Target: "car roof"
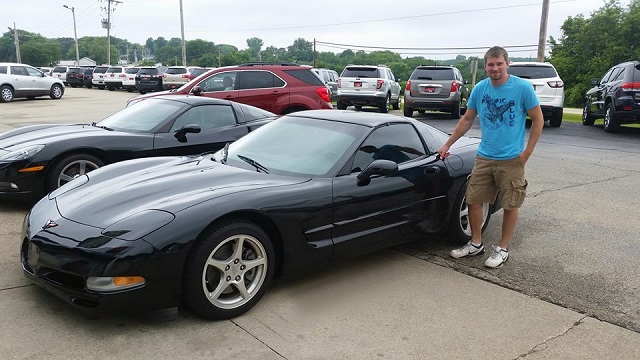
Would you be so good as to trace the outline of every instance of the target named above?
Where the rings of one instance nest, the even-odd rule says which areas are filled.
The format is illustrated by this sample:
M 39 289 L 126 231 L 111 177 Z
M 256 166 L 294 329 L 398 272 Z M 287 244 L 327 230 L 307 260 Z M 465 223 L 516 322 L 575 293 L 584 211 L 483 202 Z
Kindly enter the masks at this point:
M 512 62 L 508 65 L 511 66 L 541 66 L 554 67 L 551 63 L 545 62 Z
M 179 101 L 195 105 L 207 104 L 228 105 L 231 103 L 230 101 L 221 99 L 192 95 L 183 95 L 175 94 L 173 95 L 162 95 L 149 98 L 150 99 L 161 99 L 168 100 Z
M 370 127 L 376 127 L 383 124 L 391 122 L 400 123 L 410 123 L 412 120 L 392 114 L 385 114 L 364 112 L 349 110 L 307 110 L 288 114 L 287 117 L 300 117 L 349 123 L 362 125 Z

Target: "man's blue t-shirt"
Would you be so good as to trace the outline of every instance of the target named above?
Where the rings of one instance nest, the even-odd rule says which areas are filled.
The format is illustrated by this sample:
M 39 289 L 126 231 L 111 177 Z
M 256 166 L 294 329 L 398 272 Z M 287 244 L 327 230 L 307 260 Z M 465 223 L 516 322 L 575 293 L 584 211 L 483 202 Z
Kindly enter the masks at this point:
M 473 89 L 467 104 L 468 108 L 477 111 L 482 131 L 482 138 L 476 154 L 489 159 L 502 160 L 517 158 L 524 149 L 525 131 L 525 124 L 527 111 L 540 104 L 531 83 L 511 74 L 506 83 L 498 87 L 492 86 L 490 78 L 480 81 Z

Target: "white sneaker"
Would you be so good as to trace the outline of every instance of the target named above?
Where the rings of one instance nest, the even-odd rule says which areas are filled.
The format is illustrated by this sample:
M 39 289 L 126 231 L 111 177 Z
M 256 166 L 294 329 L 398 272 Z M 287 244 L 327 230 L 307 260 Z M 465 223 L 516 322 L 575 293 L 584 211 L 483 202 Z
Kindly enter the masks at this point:
M 507 249 L 504 249 L 498 246 L 493 246 L 494 251 L 490 257 L 486 260 L 484 266 L 492 268 L 498 268 L 502 266 L 508 259 L 509 255 Z
M 478 247 L 471 242 L 473 241 L 469 241 L 468 243 L 460 248 L 452 250 L 449 255 L 454 258 L 461 258 L 467 256 L 472 256 L 484 254 L 484 248 L 482 243 Z

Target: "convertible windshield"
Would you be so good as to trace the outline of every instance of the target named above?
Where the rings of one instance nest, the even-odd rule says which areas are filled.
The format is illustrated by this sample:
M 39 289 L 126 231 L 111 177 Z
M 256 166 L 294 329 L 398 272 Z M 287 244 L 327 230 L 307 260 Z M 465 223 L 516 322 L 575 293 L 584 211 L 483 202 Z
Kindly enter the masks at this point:
M 179 102 L 163 99 L 148 99 L 127 107 L 99 122 L 97 126 L 105 126 L 112 129 L 120 131 L 145 132 L 149 132 L 168 118 L 180 110 L 185 105 Z
M 285 116 L 254 131 L 230 145 L 227 162 L 231 165 L 256 170 L 255 165 L 249 165 L 243 158 L 250 158 L 254 164 L 259 164 L 271 173 L 306 176 L 326 176 L 335 170 L 340 160 L 353 153 L 355 148 L 368 129 L 364 126 L 339 122 L 310 118 L 291 116 Z M 215 157 L 221 159 L 223 155 L 219 151 Z

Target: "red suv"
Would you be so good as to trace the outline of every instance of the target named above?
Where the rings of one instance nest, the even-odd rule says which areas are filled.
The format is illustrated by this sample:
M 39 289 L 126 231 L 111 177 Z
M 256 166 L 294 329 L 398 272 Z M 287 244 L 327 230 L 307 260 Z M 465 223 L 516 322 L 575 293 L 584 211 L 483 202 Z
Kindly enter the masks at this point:
M 235 66 L 223 67 L 210 70 L 194 79 L 176 90 L 138 96 L 129 100 L 128 105 L 150 97 L 167 94 L 191 94 L 234 101 L 254 106 L 278 114 L 285 114 L 303 110 L 316 109 L 332 109 L 329 90 L 324 83 L 312 70 L 310 66 L 287 63 L 248 63 Z

